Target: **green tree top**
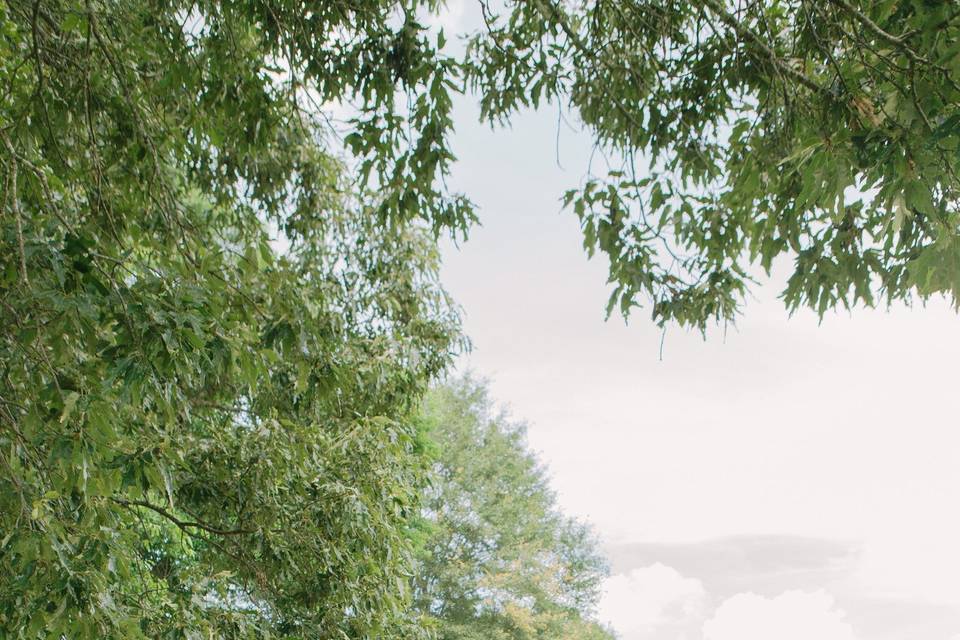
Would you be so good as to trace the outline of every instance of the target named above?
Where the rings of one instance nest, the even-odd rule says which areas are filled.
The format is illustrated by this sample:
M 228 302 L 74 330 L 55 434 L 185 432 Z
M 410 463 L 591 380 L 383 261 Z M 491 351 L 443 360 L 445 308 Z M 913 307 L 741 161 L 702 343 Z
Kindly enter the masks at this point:
M 544 470 L 526 446 L 524 427 L 495 412 L 485 386 L 466 376 L 433 389 L 426 399 L 421 428 L 432 447 L 433 479 L 425 492 L 419 540 L 419 563 L 413 587 L 417 609 L 434 620 L 439 637 L 445 640 L 609 639 L 612 635 L 591 620 L 605 566 L 588 527 L 560 514 Z

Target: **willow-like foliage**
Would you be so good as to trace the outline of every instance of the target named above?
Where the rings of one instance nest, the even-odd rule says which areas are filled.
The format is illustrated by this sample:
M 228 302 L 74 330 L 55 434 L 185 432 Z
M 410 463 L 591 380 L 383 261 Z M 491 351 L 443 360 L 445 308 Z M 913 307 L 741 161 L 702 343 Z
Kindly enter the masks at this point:
M 386 4 L 364 3 L 182 2 L 143 0 L 12 1 L 0 4 L 0 301 L 0 636 L 7 638 L 376 638 L 417 632 L 408 619 L 405 584 L 410 567 L 406 519 L 417 510 L 417 475 L 409 417 L 428 381 L 442 370 L 459 343 L 457 318 L 436 280 L 436 248 L 429 228 L 460 219 L 458 199 L 438 192 L 436 178 L 446 161 L 433 136 L 444 132 L 445 107 L 429 90 L 446 72 L 423 35 Z M 352 101 L 372 156 L 349 165 L 338 158 L 340 144 L 312 102 Z

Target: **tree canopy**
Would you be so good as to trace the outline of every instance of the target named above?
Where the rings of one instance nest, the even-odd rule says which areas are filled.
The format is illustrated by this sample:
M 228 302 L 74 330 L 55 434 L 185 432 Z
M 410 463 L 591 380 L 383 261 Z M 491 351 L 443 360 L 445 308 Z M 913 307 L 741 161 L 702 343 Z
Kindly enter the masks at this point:
M 442 9 L 436 0 L 325 2 L 315 7 L 297 1 L 207 2 L 128 1 L 43 3 L 13 0 L 6 14 L 7 103 L 19 105 L 6 118 L 51 140 L 64 136 L 43 161 L 69 161 L 70 130 L 107 143 L 85 120 L 108 117 L 146 180 L 159 152 L 178 155 L 217 192 L 247 193 L 274 214 L 291 203 L 278 195 L 288 189 L 309 191 L 310 155 L 282 160 L 288 149 L 345 147 L 354 157 L 359 183 L 378 194 L 368 213 L 385 226 L 419 218 L 435 229 L 464 233 L 476 216 L 469 199 L 445 189 L 443 177 L 449 169 L 452 97 L 466 92 L 480 101 L 486 120 L 505 123 L 522 108 L 553 102 L 571 110 L 620 169 L 588 180 L 562 197 L 581 220 L 587 252 L 601 252 L 610 260 L 611 310 L 647 305 L 655 320 L 699 327 L 735 318 L 752 280 L 771 268 L 778 256 L 794 262 L 784 299 L 790 310 L 804 305 L 822 313 L 838 307 L 907 301 L 941 293 L 957 301 L 956 220 L 958 124 L 958 12 L 952 3 L 911 0 L 700 2 L 673 0 L 479 1 L 485 24 L 467 38 L 465 54 L 450 54 L 447 37 L 426 27 L 426 16 Z M 329 104 L 348 104 L 353 115 L 343 130 L 325 126 L 323 111 Z M 285 110 L 287 128 L 271 126 L 267 103 Z M 9 131 L 3 150 L 26 148 L 19 131 Z M 151 141 L 169 134 L 174 121 L 186 135 L 170 137 L 168 149 Z M 323 209 L 323 199 L 296 198 L 305 208 Z M 301 184 L 284 183 L 284 162 Z M 112 104 L 95 100 L 103 89 L 111 91 Z M 23 106 L 37 110 L 27 125 Z M 32 180 L 25 164 L 19 179 Z
M 505 122 L 521 108 L 551 99 L 570 108 L 622 169 L 589 180 L 564 196 L 581 220 L 586 250 L 603 252 L 611 261 L 612 305 L 624 311 L 648 300 L 655 320 L 704 328 L 709 321 L 734 319 L 751 280 L 782 255 L 793 257 L 793 271 L 783 295 L 788 308 L 809 307 L 820 313 L 841 306 L 905 300 L 941 293 L 960 303 L 958 147 L 960 143 L 960 12 L 955 3 L 920 0 L 769 0 L 750 2 L 659 0 L 508 1 L 499 11 L 485 6 L 486 29 L 474 37 L 466 64 L 468 83 L 479 95 L 486 118 Z
M 612 635 L 591 619 L 606 568 L 588 527 L 560 514 L 544 470 L 525 444 L 525 428 L 494 409 L 485 385 L 469 377 L 455 379 L 430 391 L 425 402 L 419 429 L 430 446 L 425 449 L 432 468 L 422 507 L 422 519 L 415 528 L 419 561 L 413 584 L 416 609 L 428 617 L 441 640 L 612 640 Z

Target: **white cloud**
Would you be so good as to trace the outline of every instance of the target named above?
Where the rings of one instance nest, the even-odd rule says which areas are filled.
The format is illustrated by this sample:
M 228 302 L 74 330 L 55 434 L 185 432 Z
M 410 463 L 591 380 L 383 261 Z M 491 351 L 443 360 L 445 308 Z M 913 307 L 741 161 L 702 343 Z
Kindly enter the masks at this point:
M 633 570 L 626 574 L 614 575 L 605 581 L 597 615 L 601 621 L 610 623 L 624 640 L 639 640 L 653 637 L 666 628 L 684 627 L 701 618 L 706 600 L 706 593 L 702 583 L 698 579 L 685 577 L 671 567 L 658 563 L 647 567 Z
M 852 626 L 846 622 L 844 612 L 835 608 L 834 597 L 822 590 L 814 592 L 789 591 L 773 598 L 768 598 L 751 593 L 738 594 L 723 602 L 716 610 L 713 617 L 703 625 L 704 640 L 857 640 Z

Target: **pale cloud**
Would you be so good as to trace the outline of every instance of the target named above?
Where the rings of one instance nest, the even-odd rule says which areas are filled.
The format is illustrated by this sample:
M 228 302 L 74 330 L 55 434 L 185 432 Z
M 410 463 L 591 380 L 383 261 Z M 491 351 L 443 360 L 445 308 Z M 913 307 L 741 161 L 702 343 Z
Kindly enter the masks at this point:
M 789 591 L 773 598 L 768 598 L 751 593 L 738 594 L 722 603 L 716 610 L 712 618 L 703 625 L 703 640 L 858 640 L 853 628 L 845 619 L 845 613 L 836 608 L 833 596 L 822 590 L 814 592 Z
M 604 550 L 613 573 L 626 573 L 635 568 L 648 566 L 658 562 L 669 566 L 686 575 L 695 575 L 713 596 L 721 600 L 741 592 L 751 591 L 763 595 L 776 595 L 788 590 L 814 590 L 845 579 L 857 564 L 860 549 L 858 544 L 849 541 L 786 535 L 739 535 L 688 542 L 626 542 L 606 544 Z
M 671 567 L 657 563 L 648 567 L 635 569 L 626 574 L 615 575 L 605 580 L 598 610 L 598 619 L 611 624 L 623 640 L 643 640 L 659 638 L 667 629 L 675 634 L 702 617 L 707 603 L 707 595 L 701 581 L 684 576 Z
M 960 537 L 960 525 L 952 510 L 952 503 L 945 501 L 939 503 L 920 499 L 911 505 L 900 505 L 886 523 L 886 527 L 870 536 L 864 545 L 862 556 L 851 582 L 853 588 L 864 594 L 914 601 L 959 606 L 960 602 L 958 579 L 960 575 L 960 555 L 957 550 L 957 541 Z

